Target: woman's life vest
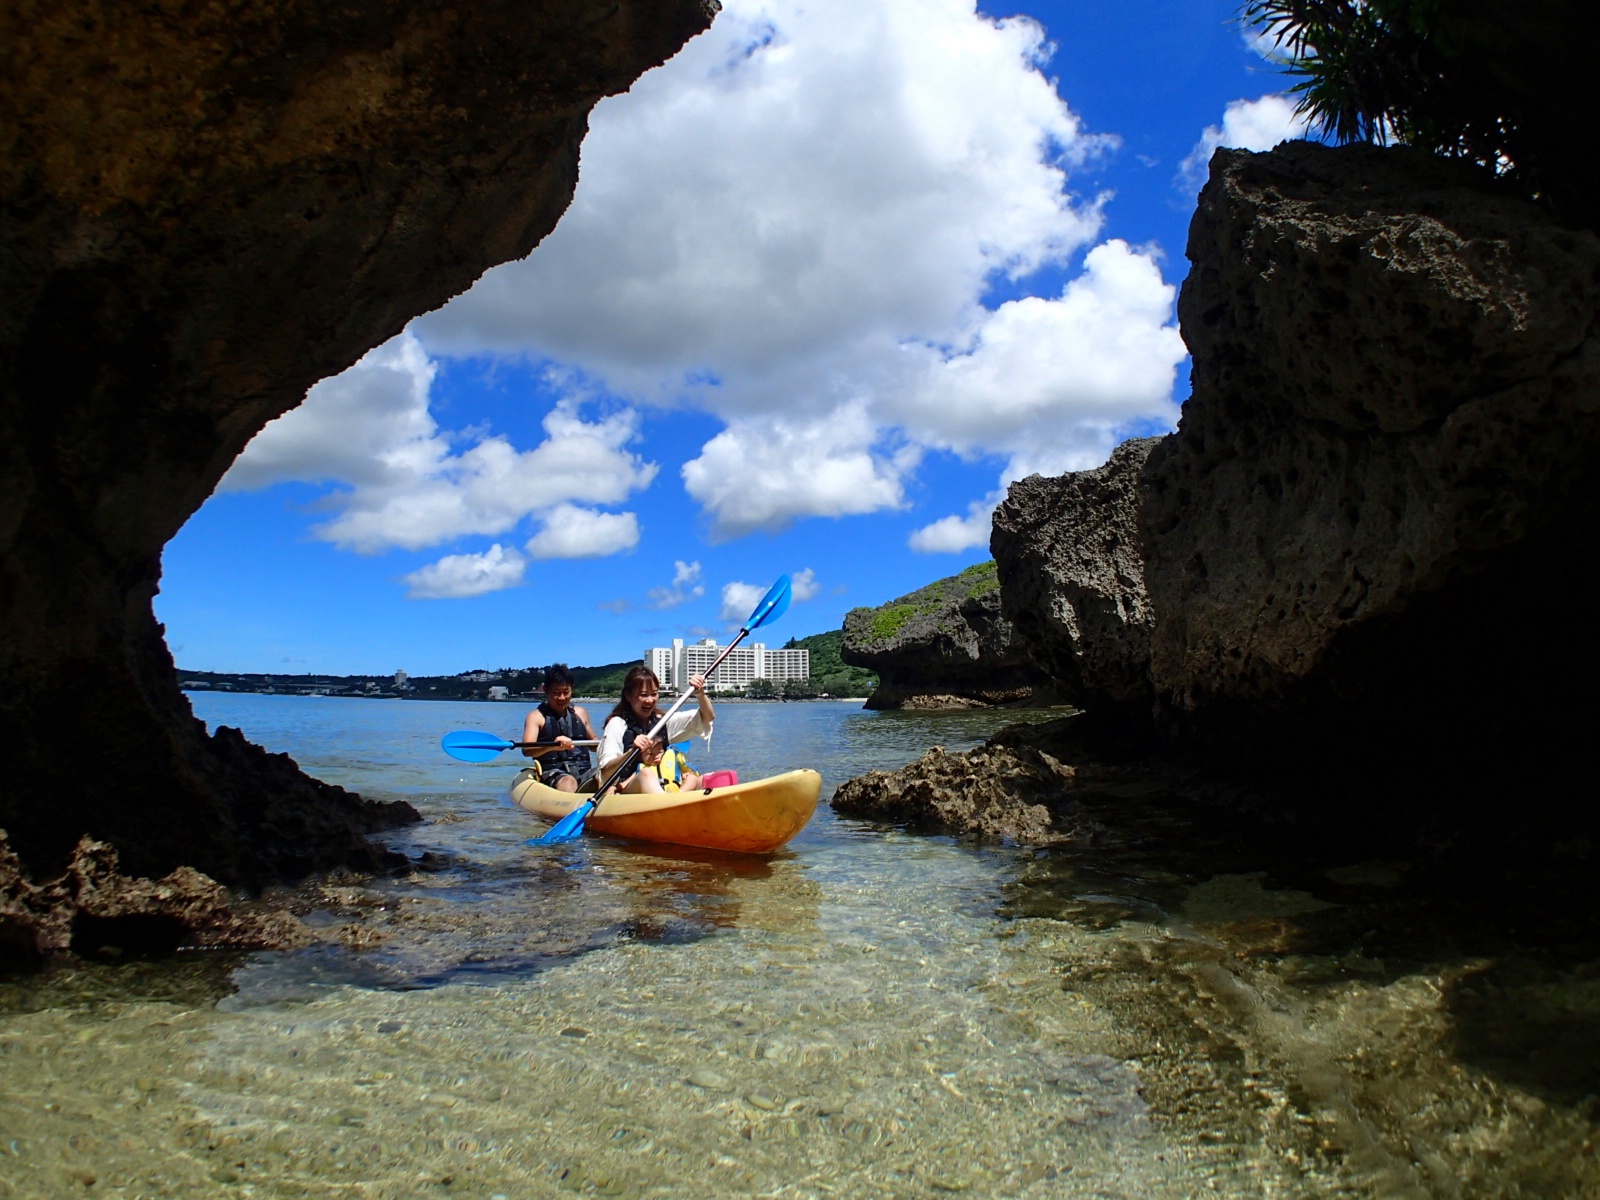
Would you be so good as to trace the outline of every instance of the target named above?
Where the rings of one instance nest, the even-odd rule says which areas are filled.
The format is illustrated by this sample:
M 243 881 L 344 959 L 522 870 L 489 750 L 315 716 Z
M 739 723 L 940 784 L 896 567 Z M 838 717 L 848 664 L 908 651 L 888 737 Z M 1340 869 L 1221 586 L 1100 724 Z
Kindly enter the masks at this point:
M 535 744 L 553 743 L 559 735 L 576 740 L 587 738 L 587 732 L 571 704 L 558 717 L 545 701 L 540 703 L 538 710 L 544 719 Z M 580 748 L 545 753 L 533 761 L 540 764 L 542 774 L 554 769 L 560 769 L 581 779 L 590 769 L 588 750 Z
M 687 746 L 687 742 L 669 745 L 658 763 L 651 767 L 641 766 L 640 770 L 653 770 L 661 780 L 665 791 L 678 791 L 684 772 L 690 769 L 685 753 L 680 747 Z M 625 725 L 623 745 L 625 751 L 632 749 L 635 739 L 640 736 L 647 736 L 660 716 L 654 715 L 643 721 L 631 712 L 624 719 Z

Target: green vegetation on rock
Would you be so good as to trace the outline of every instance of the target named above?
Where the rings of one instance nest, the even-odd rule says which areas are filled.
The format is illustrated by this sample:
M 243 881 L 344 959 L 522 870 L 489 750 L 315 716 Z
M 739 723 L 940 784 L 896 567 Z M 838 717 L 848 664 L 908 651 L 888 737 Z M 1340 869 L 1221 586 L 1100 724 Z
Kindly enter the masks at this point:
M 977 597 L 1000 588 L 996 562 L 992 559 L 967 568 L 955 577 L 967 583 L 967 598 Z
M 886 640 L 893 637 L 918 611 L 916 606 L 908 604 L 897 604 L 877 611 L 874 615 L 871 624 L 872 635 L 881 640 Z
M 892 642 L 913 619 L 951 612 L 965 602 L 999 590 L 997 567 L 993 560 L 987 560 L 894 600 L 876 609 L 857 608 L 847 616 L 847 625 L 852 628 L 852 646 L 859 646 L 863 637 L 878 645 Z
M 620 696 L 624 677 L 632 667 L 640 665 L 639 660 L 592 667 L 570 667 L 576 693 L 591 696 Z

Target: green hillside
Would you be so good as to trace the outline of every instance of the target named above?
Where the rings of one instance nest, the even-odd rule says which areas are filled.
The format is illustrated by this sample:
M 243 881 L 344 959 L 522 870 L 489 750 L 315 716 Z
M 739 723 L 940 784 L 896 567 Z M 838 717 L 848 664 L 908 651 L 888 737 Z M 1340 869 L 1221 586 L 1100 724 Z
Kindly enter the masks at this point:
M 574 694 L 590 696 L 620 696 L 624 677 L 631 668 L 640 664 L 640 660 L 589 667 L 569 667 L 574 680 Z
M 827 692 L 833 695 L 864 695 L 877 687 L 878 679 L 874 672 L 844 664 L 839 656 L 843 633 L 841 628 L 805 637 L 792 639 L 785 644 L 785 648 L 800 648 L 810 651 L 810 671 L 811 683 L 818 692 Z

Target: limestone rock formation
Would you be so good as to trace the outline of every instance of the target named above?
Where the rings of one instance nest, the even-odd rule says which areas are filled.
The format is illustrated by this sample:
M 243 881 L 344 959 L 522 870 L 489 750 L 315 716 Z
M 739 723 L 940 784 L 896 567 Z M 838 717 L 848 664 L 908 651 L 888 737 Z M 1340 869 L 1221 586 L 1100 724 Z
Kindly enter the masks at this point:
M 1088 717 L 994 738 L 988 749 L 1034 749 L 1075 765 L 1080 796 L 1085 768 L 1102 757 L 1135 762 L 1181 792 L 1397 830 L 1456 829 L 1451 838 L 1508 836 L 1513 827 L 1595 828 L 1583 752 L 1595 708 L 1587 683 L 1600 673 L 1600 625 L 1591 614 L 1587 578 L 1600 512 L 1600 236 L 1568 227 L 1465 170 L 1409 151 L 1291 144 L 1267 154 L 1219 151 L 1190 234 L 1191 271 L 1179 307 L 1194 361 L 1193 391 L 1175 435 L 1123 446 L 1103 469 L 1017 483 L 996 515 L 993 539 L 1006 617 Z M 941 761 L 937 772 L 920 765 L 840 794 L 859 809 L 859 789 L 882 811 L 924 813 L 939 827 L 983 830 L 988 819 L 953 794 L 971 786 L 960 763 Z M 1536 798 L 1507 808 L 1512 785 Z M 1028 802 L 1033 785 L 1019 782 L 1014 800 Z
M 1104 467 L 1051 478 L 1031 476 L 1012 485 L 994 516 L 991 542 L 1001 587 L 1001 611 L 1038 663 L 1056 679 L 1066 699 L 1079 706 L 1124 711 L 1126 720 L 1148 720 L 1153 698 L 1149 672 L 1149 638 L 1154 619 L 1146 593 L 1138 523 L 1140 471 L 1158 439 L 1145 437 L 1121 444 Z
M 996 515 L 994 542 L 1007 616 L 1075 703 L 1108 720 L 1080 727 L 1130 746 L 1222 771 L 1210 794 L 1236 793 L 1241 778 L 1296 782 L 1299 795 L 1404 810 L 1461 808 L 1465 793 L 1492 799 L 1511 773 L 1558 788 L 1586 769 L 1576 756 L 1594 707 L 1574 685 L 1600 672 L 1600 627 L 1589 610 L 1586 577 L 1600 509 L 1600 241 L 1463 169 L 1410 151 L 1291 143 L 1267 154 L 1219 151 L 1190 234 L 1191 271 L 1179 307 L 1194 361 L 1193 390 L 1175 435 L 1122 447 L 1104 469 L 1018 483 Z
M 1570 684 L 1600 667 L 1600 645 L 1585 583 L 1600 490 L 1600 237 L 1563 227 L 1534 205 L 1487 190 L 1477 177 L 1411 151 L 1291 143 L 1267 154 L 1219 151 L 1190 232 L 1191 273 L 1180 297 L 1181 328 L 1194 356 L 1193 390 L 1178 431 L 1149 454 L 1140 519 L 1153 624 L 1150 673 L 1168 736 L 1247 754 L 1317 755 L 1402 764 L 1480 753 L 1486 738 L 1513 754 L 1558 748 L 1588 706 L 1572 704 Z
M 235 737 L 207 738 L 182 697 L 152 607 L 164 544 L 204 500 L 252 434 L 418 315 L 465 289 L 489 266 L 528 254 L 569 204 L 589 108 L 667 58 L 711 20 L 712 0 L 456 4 L 438 0 L 355 6 L 245 0 L 207 7 L 143 2 L 41 5 L 0 2 L 0 37 L 9 61 L 0 94 L 0 701 L 0 741 L 9 752 L 0 783 L 0 826 L 35 879 L 63 870 L 83 834 L 115 844 L 128 871 L 154 877 L 187 863 L 226 883 L 254 883 L 332 863 L 374 864 L 365 831 L 414 813 L 374 808 L 302 777 Z
M 877 671 L 880 683 L 866 705 L 874 709 L 980 707 L 1029 699 L 1050 681 L 1029 659 L 1000 610 L 999 586 L 993 561 L 982 563 L 874 609 L 858 608 L 847 613 L 840 656 L 845 663 Z
M 1072 836 L 1071 792 L 1075 770 L 1034 747 L 981 747 L 966 754 L 952 754 L 937 745 L 918 761 L 896 772 L 874 771 L 841 785 L 830 804 L 843 815 L 912 826 L 920 830 L 957 833 L 1043 845 Z
M 1596 713 L 1592 682 L 1600 673 L 1600 633 L 1588 578 L 1600 523 L 1600 235 L 1568 226 L 1467 169 L 1407 150 L 1290 143 L 1266 154 L 1219 150 L 1192 226 L 1179 316 L 1193 359 L 1193 390 L 1175 435 L 1122 449 L 1102 470 L 1018 483 L 996 517 L 994 540 L 1007 617 L 1075 702 L 1111 721 L 1076 721 L 990 744 L 1037 748 L 1084 770 L 1084 751 L 1146 759 L 1164 788 L 1407 836 L 1426 831 L 1435 845 L 1600 829 L 1586 749 Z M 929 784 L 929 772 L 915 766 L 868 789 L 891 809 Z M 959 798 L 928 795 L 911 807 L 939 814 Z M 964 768 L 949 762 L 936 775 L 959 790 Z

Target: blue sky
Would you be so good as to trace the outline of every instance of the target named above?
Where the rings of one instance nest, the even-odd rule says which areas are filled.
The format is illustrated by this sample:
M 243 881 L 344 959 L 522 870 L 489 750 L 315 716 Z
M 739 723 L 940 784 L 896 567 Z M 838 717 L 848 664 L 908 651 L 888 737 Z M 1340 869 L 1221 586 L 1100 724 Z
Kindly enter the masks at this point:
M 796 602 L 769 642 L 838 628 L 849 607 L 878 604 L 987 557 L 989 511 L 1012 479 L 1098 465 L 1121 438 L 1172 428 L 1188 379 L 1173 303 L 1203 161 L 1218 143 L 1262 150 L 1296 131 L 1282 75 L 1246 42 L 1230 0 L 1034 4 L 980 11 L 959 0 L 730 0 L 708 34 L 594 113 L 573 208 L 529 260 L 505 266 L 311 394 L 305 404 L 264 431 L 167 549 L 157 613 L 182 668 L 219 671 L 443 674 L 479 667 L 625 661 L 670 638 L 725 634 L 780 572 L 796 577 Z

